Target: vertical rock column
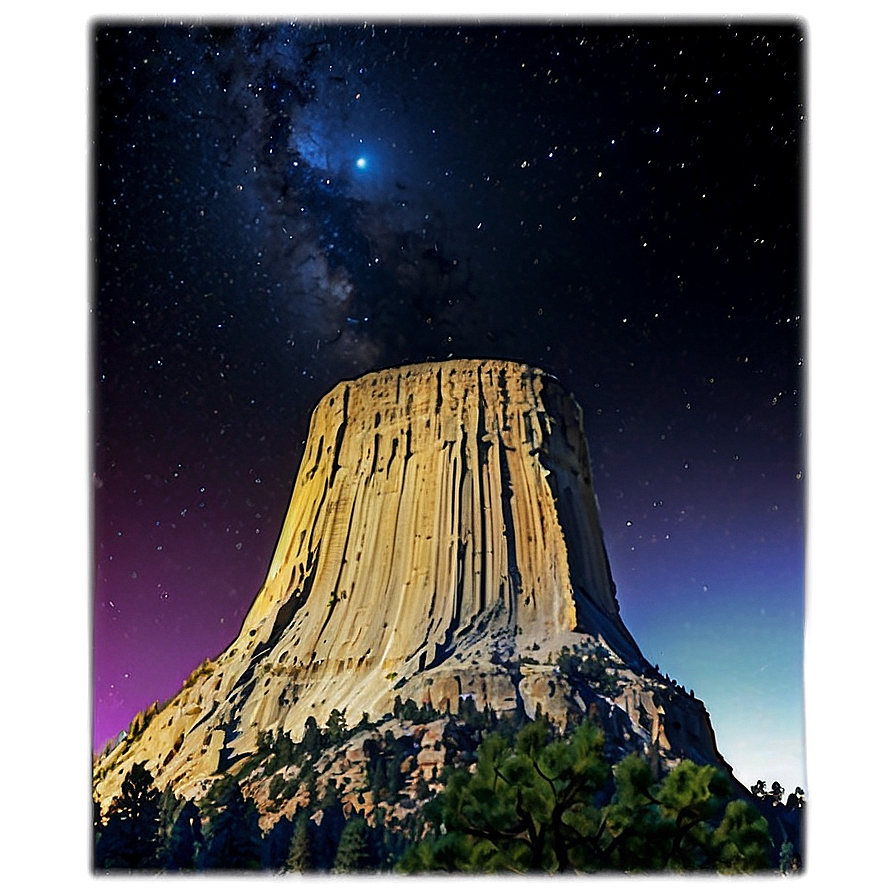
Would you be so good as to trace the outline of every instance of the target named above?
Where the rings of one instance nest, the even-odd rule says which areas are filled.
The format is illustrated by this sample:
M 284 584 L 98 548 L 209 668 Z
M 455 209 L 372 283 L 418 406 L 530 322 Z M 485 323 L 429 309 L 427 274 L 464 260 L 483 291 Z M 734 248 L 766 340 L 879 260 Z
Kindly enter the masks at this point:
M 252 657 L 283 655 L 296 667 L 304 705 L 348 705 L 356 716 L 389 703 L 390 682 L 436 668 L 476 634 L 542 642 L 579 629 L 603 636 L 619 652 L 640 656 L 620 619 L 603 544 L 578 406 L 552 378 L 526 365 L 500 361 L 457 361 L 409 366 L 375 373 L 335 387 L 319 404 L 312 417 L 305 454 L 266 581 L 248 615 L 239 639 L 251 645 Z

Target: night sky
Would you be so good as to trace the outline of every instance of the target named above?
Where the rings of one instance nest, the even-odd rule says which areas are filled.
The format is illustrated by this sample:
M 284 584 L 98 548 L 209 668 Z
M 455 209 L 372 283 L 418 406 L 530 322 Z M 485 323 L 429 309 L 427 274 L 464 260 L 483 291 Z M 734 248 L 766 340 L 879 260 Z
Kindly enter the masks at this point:
M 623 619 L 649 660 L 707 703 L 721 751 L 742 781 L 805 786 L 802 695 L 805 512 L 805 297 L 803 192 L 806 146 L 805 36 L 799 25 L 780 22 L 719 25 L 414 25 L 92 26 L 91 331 L 95 747 L 116 735 L 141 708 L 172 695 L 194 667 L 230 643 L 262 582 L 287 506 L 313 406 L 336 383 L 379 367 L 451 357 L 499 357 L 529 362 L 556 375 L 583 407 L 605 537 Z

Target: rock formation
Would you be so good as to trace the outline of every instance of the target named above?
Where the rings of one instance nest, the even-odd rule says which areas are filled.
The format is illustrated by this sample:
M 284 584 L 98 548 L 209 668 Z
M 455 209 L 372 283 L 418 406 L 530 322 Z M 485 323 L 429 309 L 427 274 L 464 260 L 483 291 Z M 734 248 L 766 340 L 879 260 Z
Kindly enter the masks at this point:
M 683 756 L 722 765 L 703 704 L 653 672 L 620 618 L 600 527 L 580 409 L 552 376 L 512 361 L 455 361 L 384 370 L 339 385 L 323 398 L 312 416 L 304 455 L 268 573 L 236 639 L 216 660 L 204 662 L 172 700 L 137 717 L 127 738 L 95 764 L 95 795 L 107 805 L 132 763 L 145 761 L 160 787 L 170 784 L 178 795 L 198 797 L 216 776 L 251 757 L 265 732 L 284 732 L 299 741 L 309 716 L 325 721 L 334 709 L 344 711 L 347 723 L 387 716 L 397 698 L 455 713 L 464 699 L 500 712 L 522 709 L 532 718 L 539 709 L 563 725 L 570 715 L 596 714 L 621 749 L 642 749 L 668 765 Z

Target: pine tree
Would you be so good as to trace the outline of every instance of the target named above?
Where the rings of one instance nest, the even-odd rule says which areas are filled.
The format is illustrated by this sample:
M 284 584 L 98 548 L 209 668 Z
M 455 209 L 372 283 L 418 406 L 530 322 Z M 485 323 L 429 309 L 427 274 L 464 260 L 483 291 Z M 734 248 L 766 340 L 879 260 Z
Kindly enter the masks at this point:
M 313 763 L 319 758 L 320 753 L 324 746 L 324 736 L 314 716 L 309 716 L 305 723 L 305 727 L 301 744 L 303 752 L 307 755 L 309 761 Z
M 173 823 L 165 850 L 165 867 L 170 870 L 178 870 L 195 869 L 198 857 L 202 848 L 203 839 L 200 814 L 195 804 L 190 801 L 186 801 Z
M 272 742 L 272 746 L 273 768 L 281 768 L 292 762 L 296 751 L 296 745 L 292 740 L 286 731 L 279 730 Z
M 254 804 L 245 798 L 238 782 L 234 781 L 226 789 L 220 798 L 221 807 L 217 815 L 212 819 L 206 841 L 206 848 L 201 860 L 202 867 L 207 870 L 222 869 L 257 869 L 261 867 L 262 847 L 261 832 L 258 822 L 258 811 Z
M 161 791 L 159 799 L 160 821 L 162 830 L 169 830 L 182 807 L 183 802 L 175 793 L 171 785 L 169 784 Z
M 334 745 L 341 742 L 347 730 L 347 728 L 344 711 L 333 709 L 327 721 L 325 729 L 325 734 L 328 745 Z
M 403 870 L 524 871 L 571 870 L 574 866 L 572 852 L 581 835 L 580 828 L 596 827 L 591 797 L 604 783 L 610 773 L 602 757 L 602 734 L 592 723 L 583 723 L 568 741 L 550 741 L 547 723 L 543 719 L 520 730 L 514 749 L 501 735 L 488 735 L 478 750 L 475 774 L 464 770 L 451 775 L 443 793 L 433 803 L 433 820 L 446 832 L 412 850 L 398 865 Z
M 419 802 L 425 802 L 431 796 L 432 792 L 429 784 L 426 779 L 424 771 L 421 769 L 418 774 L 414 786 L 414 798 Z
M 94 834 L 93 841 L 94 854 L 96 858 L 97 849 L 104 831 L 104 823 L 102 815 L 101 805 L 94 795 L 93 802 L 93 832 Z M 95 860 L 95 866 L 98 866 Z
M 297 813 L 286 861 L 286 868 L 290 871 L 305 872 L 313 869 L 313 862 L 312 823 L 310 819 L 310 814 L 306 809 Z
M 121 792 L 111 803 L 106 824 L 101 828 L 95 849 L 95 864 L 97 868 L 138 869 L 158 867 L 158 855 L 160 847 L 160 793 L 154 786 L 152 774 L 145 768 L 145 763 L 137 763 L 131 767 L 124 779 Z
M 384 772 L 386 784 L 387 798 L 394 802 L 399 800 L 401 796 L 401 792 L 406 782 L 406 777 L 402 770 L 403 758 L 393 745 L 393 750 L 390 755 L 386 758 Z
M 377 752 L 375 756 L 369 760 L 367 769 L 369 786 L 371 791 L 374 802 L 379 802 L 387 785 L 385 769 L 385 758 L 381 753 Z
M 461 769 L 450 773 L 444 790 L 424 808 L 433 832 L 410 848 L 398 862 L 399 871 L 575 871 L 716 870 L 739 873 L 772 868 L 772 844 L 767 821 L 745 801 L 729 801 L 730 783 L 719 769 L 683 760 L 664 777 L 658 777 L 645 757 L 632 754 L 614 766 L 612 779 L 603 756 L 603 735 L 594 723 L 587 719 L 565 737 L 556 737 L 544 719 L 521 728 L 514 744 L 495 734 L 486 737 L 477 752 L 475 771 Z
M 729 873 L 740 873 L 767 870 L 771 867 L 772 846 L 767 823 L 754 807 L 741 800 L 728 803 L 723 819 L 713 834 L 713 845 L 717 852 L 714 866 L 720 870 Z
M 371 858 L 368 843 L 368 827 L 362 816 L 355 816 L 346 822 L 341 835 L 333 864 L 333 872 L 342 873 L 363 870 L 369 866 Z

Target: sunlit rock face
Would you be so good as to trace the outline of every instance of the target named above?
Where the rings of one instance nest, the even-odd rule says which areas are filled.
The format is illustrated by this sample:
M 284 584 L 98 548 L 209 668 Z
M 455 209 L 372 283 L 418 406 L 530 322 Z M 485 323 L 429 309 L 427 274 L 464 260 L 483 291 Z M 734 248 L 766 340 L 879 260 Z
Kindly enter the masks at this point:
M 536 643 L 546 646 L 580 627 L 603 636 L 631 659 L 640 656 L 619 617 L 602 540 L 578 408 L 553 380 L 527 366 L 505 362 L 464 362 L 412 366 L 376 373 L 338 387 L 323 399 L 313 416 L 306 451 L 266 583 L 246 619 L 241 636 L 256 660 L 274 650 L 273 662 L 301 669 L 302 699 L 294 703 L 296 718 L 311 704 L 349 708 L 349 717 L 389 708 L 394 699 L 394 682 L 433 678 L 439 701 L 467 692 L 443 684 L 475 659 L 487 666 L 493 651 L 512 653 Z
M 309 715 L 323 723 L 334 709 L 344 711 L 348 724 L 387 715 L 397 697 L 452 712 L 467 698 L 481 709 L 543 711 L 563 725 L 570 713 L 597 712 L 611 736 L 669 759 L 684 755 L 719 762 L 703 705 L 653 674 L 621 620 L 603 542 L 579 407 L 553 378 L 527 365 L 503 361 L 453 361 L 389 369 L 338 385 L 320 401 L 312 417 L 304 455 L 268 574 L 235 641 L 214 661 L 202 665 L 173 700 L 133 726 L 133 735 L 100 762 L 97 793 L 106 802 L 132 763 L 145 760 L 162 785 L 171 783 L 178 794 L 197 797 L 210 778 L 254 752 L 261 732 L 282 729 L 299 741 Z M 605 686 L 596 690 L 584 681 L 599 665 Z M 569 656 L 581 659 L 570 677 Z

